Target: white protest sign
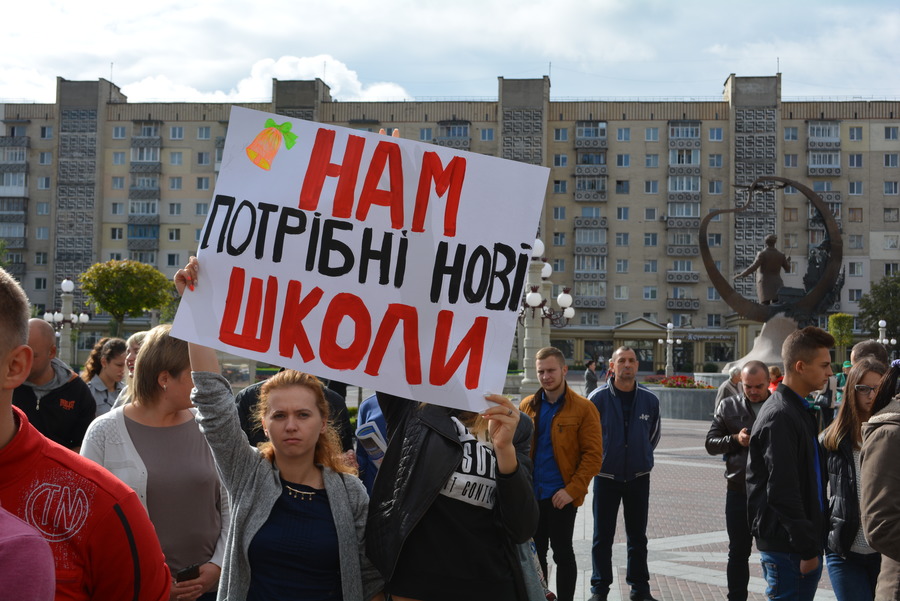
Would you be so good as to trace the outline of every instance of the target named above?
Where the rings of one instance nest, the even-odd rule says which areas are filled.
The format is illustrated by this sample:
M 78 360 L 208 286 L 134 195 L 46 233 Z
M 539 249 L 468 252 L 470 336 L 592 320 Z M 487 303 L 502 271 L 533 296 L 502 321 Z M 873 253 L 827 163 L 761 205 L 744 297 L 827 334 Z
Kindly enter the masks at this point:
M 221 166 L 199 250 L 200 276 L 196 290 L 185 293 L 174 321 L 174 336 L 230 353 L 430 403 L 473 410 L 484 409 L 483 393 L 502 391 L 534 237 L 547 182 L 549 169 L 417 142 L 233 107 Z

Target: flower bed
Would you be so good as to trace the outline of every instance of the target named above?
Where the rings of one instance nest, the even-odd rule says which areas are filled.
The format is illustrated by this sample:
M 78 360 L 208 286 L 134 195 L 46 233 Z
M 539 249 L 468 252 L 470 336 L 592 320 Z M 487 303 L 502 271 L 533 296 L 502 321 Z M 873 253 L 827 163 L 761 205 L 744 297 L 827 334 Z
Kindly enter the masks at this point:
M 714 387 L 702 382 L 695 381 L 693 377 L 687 376 L 671 376 L 663 378 L 660 382 L 661 385 L 667 388 L 692 389 L 711 389 Z

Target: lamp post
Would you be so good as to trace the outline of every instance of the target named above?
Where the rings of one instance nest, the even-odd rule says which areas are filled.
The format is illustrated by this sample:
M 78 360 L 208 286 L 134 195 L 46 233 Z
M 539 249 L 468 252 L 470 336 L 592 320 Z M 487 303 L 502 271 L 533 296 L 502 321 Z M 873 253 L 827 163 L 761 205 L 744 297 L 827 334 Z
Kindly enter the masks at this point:
M 896 338 L 887 339 L 887 322 L 883 319 L 878 322 L 879 333 L 878 336 L 878 341 L 886 347 L 891 346 L 896 346 L 897 342 Z
M 666 363 L 665 374 L 667 378 L 674 374 L 673 347 L 676 344 L 681 346 L 682 340 L 678 338 L 674 338 L 674 324 L 670 322 L 666 324 L 666 340 L 658 339 L 658 344 L 661 345 L 666 344 Z
M 59 356 L 66 362 L 70 364 L 74 362 L 74 357 L 72 339 L 72 327 L 88 323 L 90 318 L 86 313 L 74 314 L 74 295 L 75 283 L 67 278 L 60 283 L 61 295 L 61 310 L 54 313 L 47 312 L 43 315 L 43 319 L 52 325 L 58 330 L 59 342 Z

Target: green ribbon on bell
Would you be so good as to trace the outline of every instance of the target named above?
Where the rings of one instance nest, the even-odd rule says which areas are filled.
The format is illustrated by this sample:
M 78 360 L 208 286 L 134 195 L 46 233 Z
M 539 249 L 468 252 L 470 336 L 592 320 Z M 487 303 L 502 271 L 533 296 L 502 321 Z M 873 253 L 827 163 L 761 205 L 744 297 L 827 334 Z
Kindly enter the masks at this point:
M 290 122 L 286 122 L 279 125 L 272 119 L 268 118 L 265 124 L 265 128 L 272 128 L 276 129 L 282 133 L 284 139 L 285 147 L 290 150 L 296 142 L 298 136 L 291 132 L 292 125 Z

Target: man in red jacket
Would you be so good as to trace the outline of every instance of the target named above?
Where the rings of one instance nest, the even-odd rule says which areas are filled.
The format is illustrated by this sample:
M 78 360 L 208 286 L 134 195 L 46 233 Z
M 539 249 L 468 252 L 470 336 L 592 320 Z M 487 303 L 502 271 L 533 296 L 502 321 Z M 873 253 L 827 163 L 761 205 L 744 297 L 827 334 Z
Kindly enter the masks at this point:
M 12 406 L 12 392 L 31 373 L 32 349 L 27 345 L 29 308 L 27 298 L 18 283 L 4 270 L 0 268 L 0 505 L 36 529 L 50 544 L 55 560 L 57 601 L 118 600 L 163 601 L 168 599 L 171 580 L 155 531 L 136 494 L 102 467 L 47 439 L 32 426 L 23 412 Z

